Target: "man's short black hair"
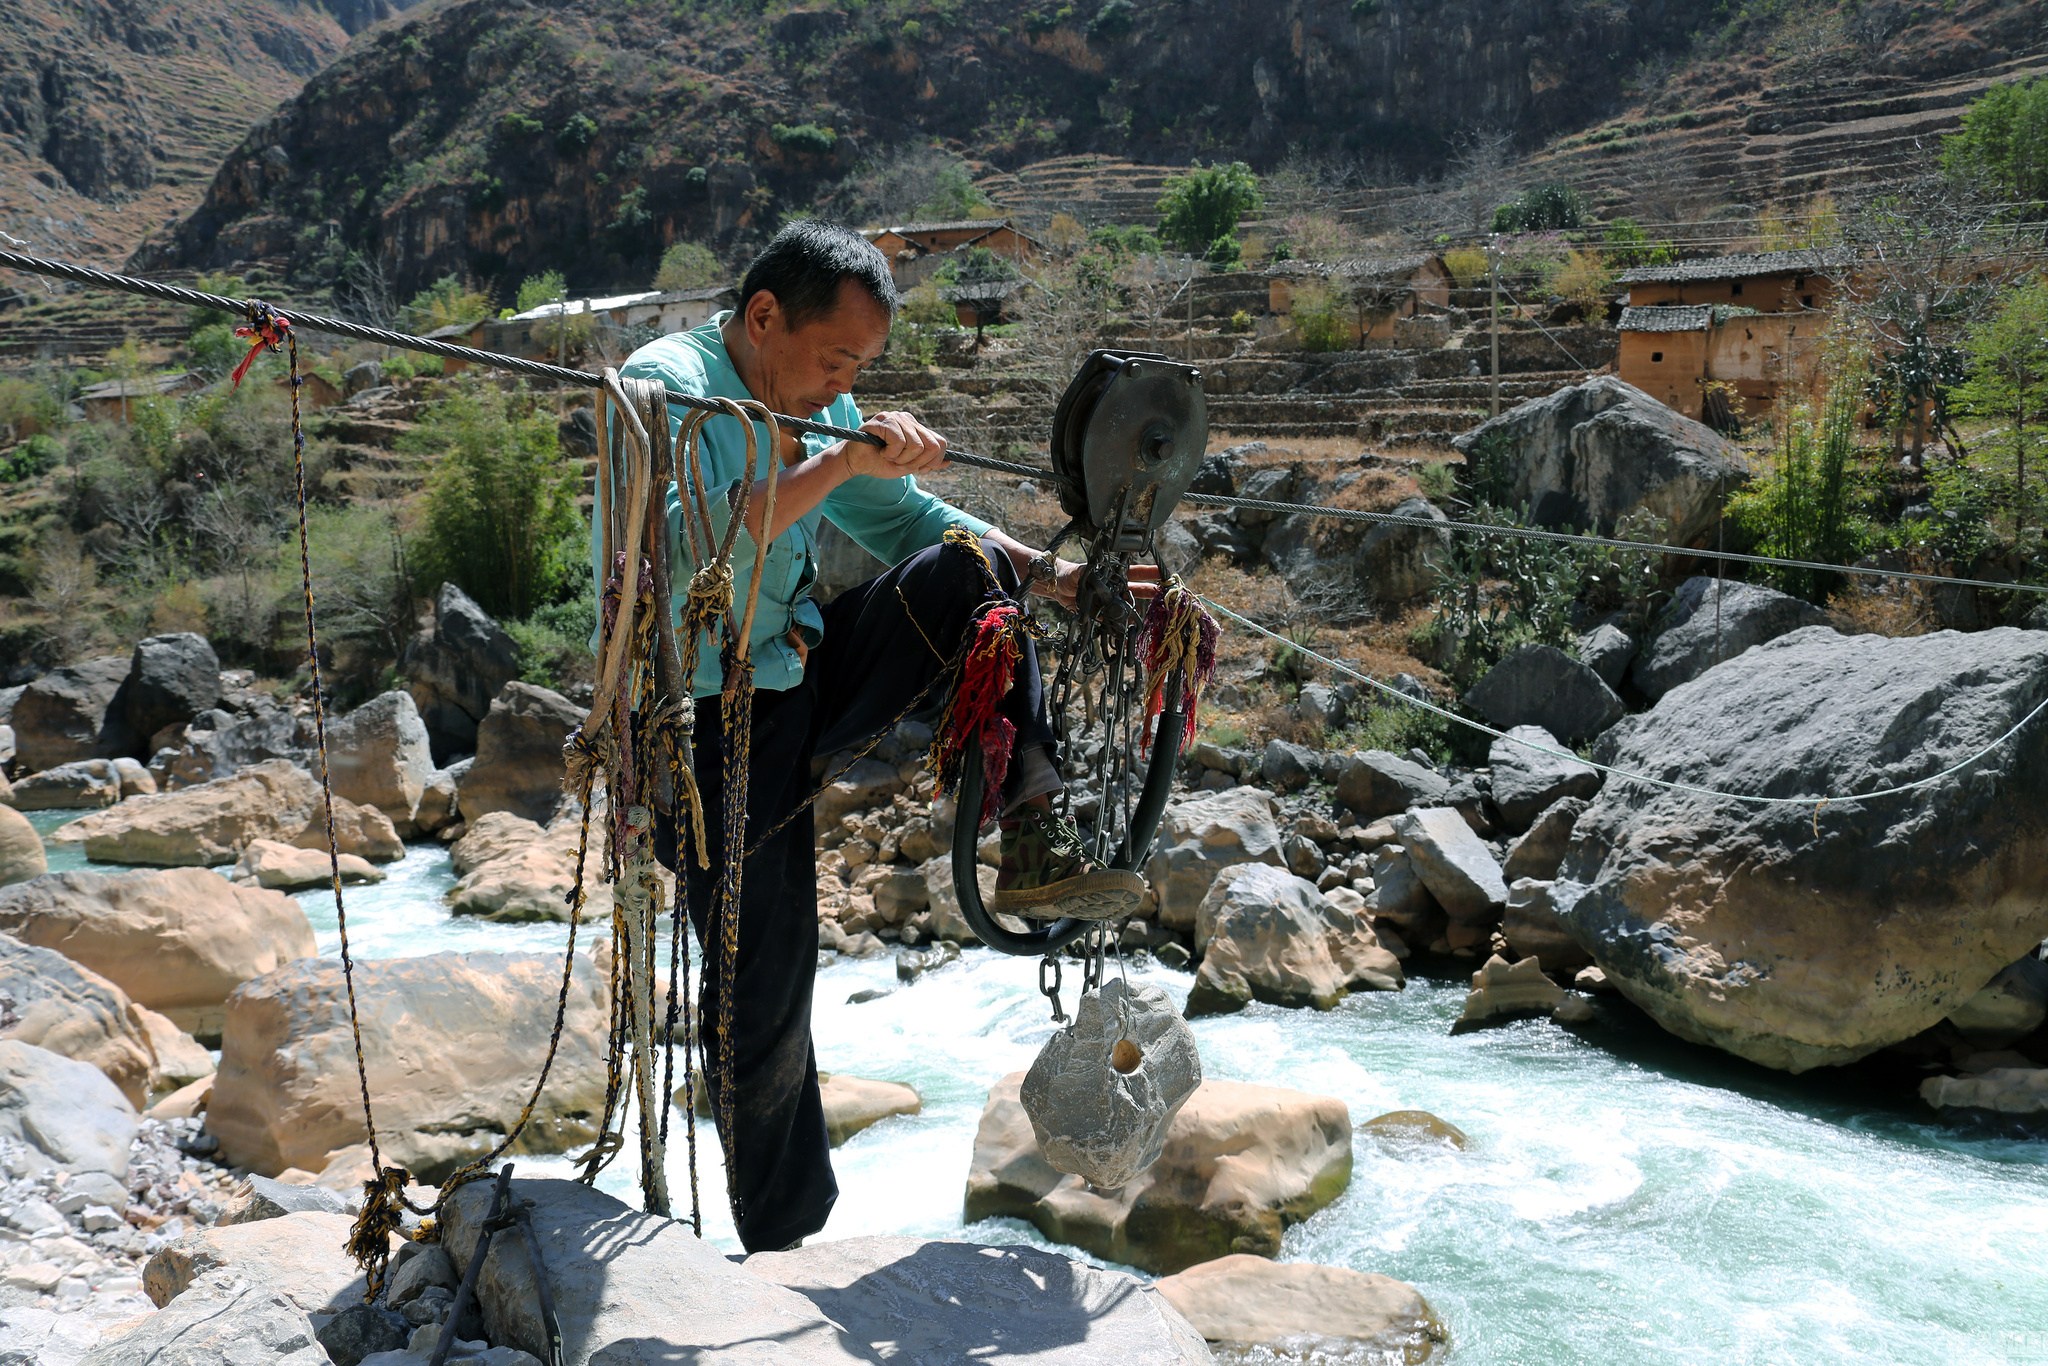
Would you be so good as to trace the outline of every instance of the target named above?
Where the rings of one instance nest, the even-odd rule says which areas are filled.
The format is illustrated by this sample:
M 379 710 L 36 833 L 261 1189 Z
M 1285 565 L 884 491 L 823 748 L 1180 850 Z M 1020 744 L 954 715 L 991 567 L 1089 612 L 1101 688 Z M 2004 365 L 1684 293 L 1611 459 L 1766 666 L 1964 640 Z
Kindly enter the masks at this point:
M 853 279 L 893 317 L 899 300 L 888 263 L 879 250 L 857 233 L 839 225 L 808 218 L 786 224 L 751 264 L 740 287 L 742 316 L 754 294 L 765 289 L 774 295 L 792 329 L 831 312 L 837 304 L 841 281 Z

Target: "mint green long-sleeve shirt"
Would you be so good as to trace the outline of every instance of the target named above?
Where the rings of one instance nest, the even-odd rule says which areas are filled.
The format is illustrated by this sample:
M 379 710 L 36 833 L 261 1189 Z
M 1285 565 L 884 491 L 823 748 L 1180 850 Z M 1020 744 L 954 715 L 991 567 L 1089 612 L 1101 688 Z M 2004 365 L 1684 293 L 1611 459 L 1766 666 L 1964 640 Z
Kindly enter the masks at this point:
M 922 489 L 911 475 L 890 479 L 857 476 L 846 481 L 769 544 L 751 642 L 756 687 L 783 691 L 801 682 L 804 662 L 787 637 L 793 628 L 812 647 L 823 638 L 823 618 L 809 593 L 817 578 L 817 537 L 821 519 L 828 519 L 875 557 L 891 565 L 938 541 L 947 529 L 958 526 L 981 536 L 991 527 Z M 657 380 L 673 391 L 708 397 L 752 398 L 733 366 L 719 330 L 730 313 L 721 313 L 697 329 L 665 336 L 638 349 L 619 370 L 623 376 Z M 703 426 L 700 443 L 706 491 L 721 536 L 729 520 L 730 498 L 742 479 L 764 478 L 775 465 L 773 433 L 756 423 L 757 465 L 750 476 L 746 470 L 746 440 L 739 419 L 718 414 Z M 682 533 L 683 500 L 671 481 L 666 502 L 674 570 L 672 617 L 678 622 L 691 570 Z M 743 608 L 759 555 L 744 526 L 736 536 L 733 555 L 736 601 Z M 721 691 L 722 675 L 715 640 L 704 641 L 691 689 L 698 698 Z M 848 429 L 859 428 L 863 419 L 851 396 L 842 396 L 811 419 Z M 592 524 L 591 571 L 600 597 L 606 577 L 600 529 Z M 807 434 L 802 437 L 807 457 L 823 451 L 835 439 Z M 680 432 L 682 410 L 670 407 L 671 434 Z

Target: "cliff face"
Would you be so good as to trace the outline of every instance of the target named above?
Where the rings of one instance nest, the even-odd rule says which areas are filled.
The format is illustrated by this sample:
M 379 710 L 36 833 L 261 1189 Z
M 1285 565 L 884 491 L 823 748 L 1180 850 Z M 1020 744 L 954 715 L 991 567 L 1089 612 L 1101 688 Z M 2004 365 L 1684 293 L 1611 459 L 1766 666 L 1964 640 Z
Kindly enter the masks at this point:
M 873 152 L 939 136 L 969 157 L 1007 166 L 1068 152 L 1096 151 L 1159 161 L 1235 156 L 1269 164 L 1292 149 L 1362 156 L 1421 170 L 1466 128 L 1510 127 L 1532 142 L 1612 109 L 1623 77 L 1648 57 L 1684 43 L 1682 7 L 1660 0 L 1095 0 L 1025 12 L 1002 0 L 779 11 L 681 0 L 667 13 L 627 0 L 469 0 L 366 37 L 242 141 L 193 215 L 145 248 L 136 265 L 217 266 L 256 256 L 289 258 L 310 282 L 348 251 L 381 261 L 401 297 L 451 270 L 502 284 L 551 266 L 590 288 L 648 276 L 664 242 L 683 236 L 724 243 L 762 233 Z
M 36 246 L 111 264 L 132 249 L 147 230 L 189 210 L 199 191 L 247 128 L 340 52 L 350 33 L 406 7 L 412 0 L 329 0 L 325 6 L 291 0 L 7 0 L 0 28 L 0 227 Z

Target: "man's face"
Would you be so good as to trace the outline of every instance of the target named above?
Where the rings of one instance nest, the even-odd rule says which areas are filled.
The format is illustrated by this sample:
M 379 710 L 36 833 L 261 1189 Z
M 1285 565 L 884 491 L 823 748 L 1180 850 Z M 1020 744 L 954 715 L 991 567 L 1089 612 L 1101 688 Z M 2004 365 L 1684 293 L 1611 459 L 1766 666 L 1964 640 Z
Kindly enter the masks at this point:
M 755 295 L 745 321 L 761 358 L 766 385 L 776 397 L 802 415 L 821 410 L 853 389 L 862 372 L 883 354 L 891 322 L 887 311 L 860 285 L 851 279 L 840 282 L 837 302 L 832 309 L 793 328 L 787 327 L 782 309 L 765 293 Z

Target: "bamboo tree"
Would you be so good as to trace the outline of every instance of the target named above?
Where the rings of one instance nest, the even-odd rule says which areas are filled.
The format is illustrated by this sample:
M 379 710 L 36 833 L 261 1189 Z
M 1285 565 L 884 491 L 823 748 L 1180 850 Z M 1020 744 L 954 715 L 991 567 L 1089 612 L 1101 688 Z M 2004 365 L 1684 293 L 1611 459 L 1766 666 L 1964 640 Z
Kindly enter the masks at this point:
M 1959 403 L 1970 415 L 1998 424 L 1973 445 L 1973 457 L 1992 466 L 1988 472 L 2008 480 L 2013 540 L 2020 543 L 2032 513 L 2033 498 L 2028 489 L 2029 464 L 2038 471 L 2048 440 L 2048 280 L 2038 279 L 2006 296 L 1995 315 L 1971 331 L 1964 347 L 1969 358 L 1968 378 L 1955 394 Z

